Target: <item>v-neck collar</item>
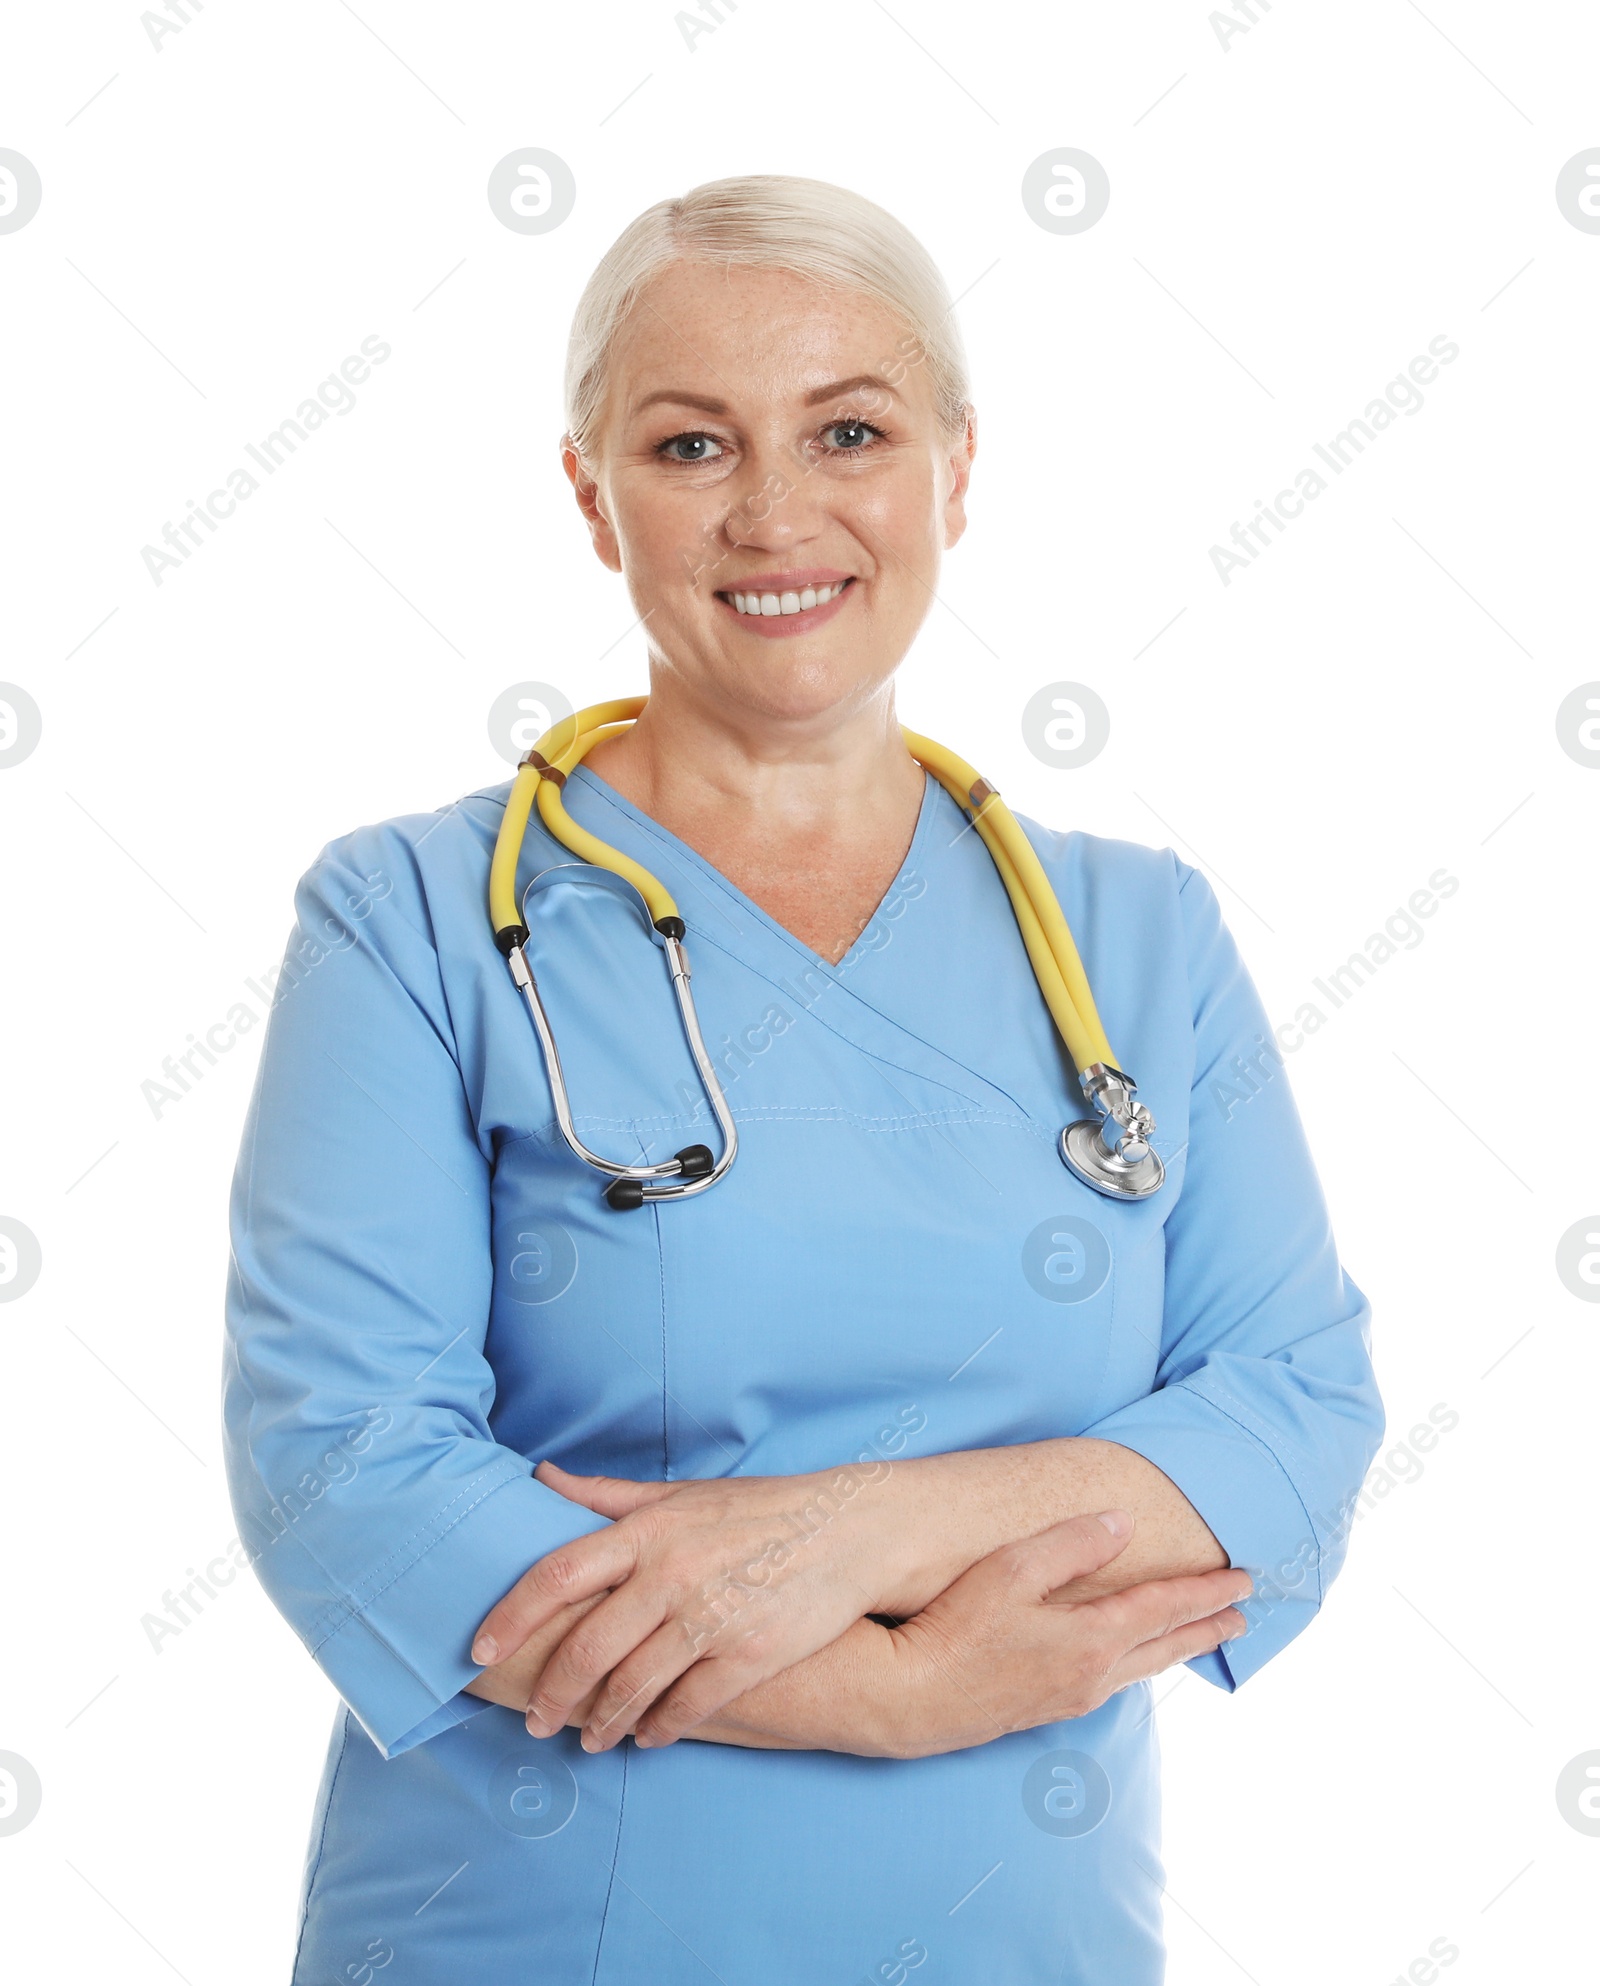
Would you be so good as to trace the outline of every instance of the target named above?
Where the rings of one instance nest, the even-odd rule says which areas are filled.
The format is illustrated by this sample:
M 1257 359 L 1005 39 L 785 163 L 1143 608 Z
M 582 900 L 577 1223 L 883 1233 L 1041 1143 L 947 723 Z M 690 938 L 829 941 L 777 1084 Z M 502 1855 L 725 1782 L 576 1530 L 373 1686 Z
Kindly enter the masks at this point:
M 738 909 L 793 950 L 812 969 L 846 977 L 861 956 L 867 936 L 908 875 L 916 873 L 935 829 L 939 788 L 932 776 L 924 772 L 924 788 L 913 836 L 904 859 L 852 944 L 836 963 L 822 958 L 738 887 L 688 843 L 643 812 L 586 765 L 580 764 L 569 777 L 589 788 L 645 834 L 660 843 L 679 862 L 690 868 L 705 888 L 725 895 Z
M 891 902 L 914 876 L 931 881 L 949 855 L 940 833 L 948 818 L 944 790 L 927 774 L 917 823 L 906 856 L 857 940 L 835 966 L 819 957 L 689 845 L 638 808 L 582 764 L 569 776 L 586 798 L 599 802 L 645 844 L 697 899 L 678 905 L 694 938 L 729 955 L 770 983 L 782 998 L 796 999 L 818 1023 L 883 1064 L 917 1075 L 982 1106 L 1002 1101 L 1007 1112 L 1034 1126 L 1022 1099 L 962 1056 L 932 1040 L 894 1011 L 896 1005 L 869 965 L 882 944 L 868 941 L 882 916 L 892 916 Z M 819 979 L 830 987 L 827 999 L 818 998 Z M 645 852 L 634 848 L 635 857 L 654 867 Z M 604 822 L 589 822 L 593 830 L 605 834 Z

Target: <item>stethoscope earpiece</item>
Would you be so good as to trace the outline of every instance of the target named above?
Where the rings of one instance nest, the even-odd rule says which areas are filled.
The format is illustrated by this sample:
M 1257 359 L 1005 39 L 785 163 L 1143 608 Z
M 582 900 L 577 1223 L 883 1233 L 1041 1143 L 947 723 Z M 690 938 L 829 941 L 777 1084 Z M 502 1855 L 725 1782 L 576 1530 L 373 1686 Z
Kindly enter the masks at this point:
M 715 1157 L 709 1147 L 699 1144 L 683 1148 L 675 1156 L 678 1175 L 685 1180 L 708 1179 L 716 1168 Z M 616 1179 L 607 1187 L 604 1197 L 610 1206 L 618 1210 L 632 1210 L 644 1204 L 647 1191 L 642 1180 L 625 1175 Z M 666 1197 L 658 1193 L 652 1197 Z

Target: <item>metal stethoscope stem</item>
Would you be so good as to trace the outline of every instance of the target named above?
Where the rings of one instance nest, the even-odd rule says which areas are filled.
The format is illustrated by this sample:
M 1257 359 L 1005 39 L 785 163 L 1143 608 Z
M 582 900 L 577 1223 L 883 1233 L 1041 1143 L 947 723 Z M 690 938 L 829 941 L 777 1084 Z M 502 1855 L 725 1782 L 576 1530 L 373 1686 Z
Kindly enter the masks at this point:
M 737 1131 L 701 1031 L 693 997 L 683 921 L 670 894 L 651 873 L 574 822 L 560 799 L 566 778 L 593 745 L 630 727 L 647 700 L 633 697 L 595 706 L 555 725 L 522 760 L 490 866 L 490 911 L 497 944 L 526 1000 L 546 1066 L 558 1128 L 575 1157 L 609 1179 L 605 1198 L 618 1209 L 702 1193 L 726 1174 L 738 1153 Z M 665 957 L 689 1051 L 719 1129 L 721 1153 L 697 1143 L 656 1164 L 628 1165 L 592 1151 L 577 1134 L 559 1053 L 529 958 L 528 897 L 559 882 L 598 884 L 629 900 Z M 1081 1088 L 1095 1115 L 1065 1127 L 1057 1144 L 1062 1161 L 1084 1183 L 1107 1197 L 1139 1200 L 1160 1190 L 1166 1171 L 1153 1145 L 1154 1118 L 1113 1058 L 1068 925 L 1037 855 L 995 789 L 959 756 L 911 731 L 903 731 L 908 749 L 969 815 L 1006 888 L 1041 992 L 1078 1071 Z M 580 860 L 536 874 L 517 905 L 514 877 L 528 819 L 535 803 L 551 835 Z
M 701 1030 L 694 1002 L 682 920 L 673 915 L 652 921 L 642 896 L 627 879 L 588 865 L 558 865 L 535 876 L 524 893 L 521 932 L 505 950 L 511 976 L 525 997 L 544 1060 L 558 1127 L 567 1145 L 581 1161 L 610 1178 L 605 1197 L 614 1208 L 630 1209 L 651 1201 L 685 1198 L 705 1191 L 723 1177 L 738 1154 L 737 1130 Z M 722 1148 L 718 1156 L 703 1144 L 686 1146 L 667 1160 L 654 1164 L 634 1165 L 608 1158 L 588 1147 L 577 1132 L 557 1043 L 527 955 L 527 900 L 533 893 L 562 881 L 597 884 L 633 901 L 653 939 L 663 950 L 689 1050 L 719 1130 Z

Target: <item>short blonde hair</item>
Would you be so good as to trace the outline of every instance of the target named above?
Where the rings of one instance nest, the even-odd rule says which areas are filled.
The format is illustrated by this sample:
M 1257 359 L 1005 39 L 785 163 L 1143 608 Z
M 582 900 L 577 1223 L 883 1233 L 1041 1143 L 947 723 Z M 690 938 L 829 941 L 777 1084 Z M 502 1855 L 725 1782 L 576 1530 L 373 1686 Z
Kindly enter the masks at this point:
M 904 321 L 914 341 L 907 363 L 926 362 L 941 432 L 953 439 L 964 430 L 970 403 L 967 361 L 949 292 L 935 263 L 908 228 L 875 203 L 846 188 L 804 177 L 760 174 L 714 180 L 648 208 L 626 227 L 595 268 L 577 305 L 569 337 L 565 379 L 566 437 L 581 457 L 590 458 L 605 411 L 610 355 L 615 337 L 643 285 L 668 262 L 681 259 L 783 268 L 822 284 L 854 289 L 874 297 Z

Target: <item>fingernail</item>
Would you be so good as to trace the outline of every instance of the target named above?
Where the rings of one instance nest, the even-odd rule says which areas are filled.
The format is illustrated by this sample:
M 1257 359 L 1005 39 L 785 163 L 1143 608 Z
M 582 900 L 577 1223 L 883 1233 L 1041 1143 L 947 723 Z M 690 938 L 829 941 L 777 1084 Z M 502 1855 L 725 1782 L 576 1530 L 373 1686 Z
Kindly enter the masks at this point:
M 654 1738 L 646 1734 L 635 1732 L 634 1741 L 639 1748 L 650 1748 L 655 1742 Z
M 595 1753 L 601 1749 L 602 1742 L 597 1734 L 585 1728 L 581 1735 L 580 1741 L 583 1749 L 589 1753 Z
M 1131 1530 L 1131 1519 L 1128 1513 L 1119 1509 L 1097 1513 L 1097 1519 L 1114 1537 L 1125 1537 Z
M 551 1735 L 554 1728 L 545 1713 L 529 1711 L 526 1716 L 526 1727 L 530 1734 L 536 1737 L 545 1737 Z
M 472 1645 L 471 1658 L 476 1663 L 487 1665 L 492 1664 L 497 1660 L 499 1652 L 498 1643 L 490 1634 L 480 1634 Z

